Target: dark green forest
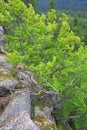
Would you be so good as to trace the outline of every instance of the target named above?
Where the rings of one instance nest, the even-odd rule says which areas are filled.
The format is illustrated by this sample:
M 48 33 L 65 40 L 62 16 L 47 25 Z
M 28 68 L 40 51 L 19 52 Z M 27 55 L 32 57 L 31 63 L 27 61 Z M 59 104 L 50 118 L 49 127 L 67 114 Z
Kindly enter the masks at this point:
M 39 82 L 40 86 L 44 86 L 47 90 L 60 92 L 59 94 L 62 104 L 62 108 L 58 111 L 55 107 L 54 116 L 56 117 L 56 121 L 58 126 L 58 130 L 63 130 L 61 126 L 59 129 L 59 124 L 63 125 L 64 124 L 69 123 L 73 130 L 87 130 L 87 11 L 81 11 L 73 12 L 75 11 L 56 10 L 54 1 L 50 1 L 49 7 L 49 11 L 44 13 L 39 11 L 38 4 L 38 0 L 30 0 L 29 2 L 26 0 L 0 0 L 0 24 L 5 30 L 5 38 L 8 44 L 5 51 L 8 56 L 7 61 L 14 65 L 14 69 L 18 64 L 22 64 L 29 70 L 33 70 L 35 74 L 36 80 Z
M 38 5 L 41 11 L 47 11 L 49 9 L 48 6 L 54 7 L 55 9 L 60 10 L 67 10 L 80 11 L 87 11 L 87 0 L 36 0 L 38 1 Z M 28 1 L 30 0 L 26 0 Z

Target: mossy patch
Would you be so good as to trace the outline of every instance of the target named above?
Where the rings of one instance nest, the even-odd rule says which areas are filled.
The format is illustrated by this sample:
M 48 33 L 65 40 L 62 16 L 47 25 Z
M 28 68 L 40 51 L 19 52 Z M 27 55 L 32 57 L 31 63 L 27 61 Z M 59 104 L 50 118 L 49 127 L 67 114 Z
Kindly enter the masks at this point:
M 0 78 L 1 80 L 11 78 L 13 77 L 9 74 L 11 73 L 6 72 L 5 70 L 1 70 L 0 73 Z
M 17 73 L 16 69 L 12 68 L 9 72 L 9 74 L 13 77 L 17 78 L 18 76 L 17 77 Z
M 61 124 L 60 124 L 57 126 L 58 130 L 65 130 L 63 125 Z
M 36 125 L 41 129 L 39 130 L 51 130 L 53 127 L 53 130 L 57 130 L 56 126 L 55 125 L 55 124 L 50 121 L 46 119 L 47 118 L 42 115 L 37 115 L 39 116 L 36 116 L 34 120 L 33 120 Z

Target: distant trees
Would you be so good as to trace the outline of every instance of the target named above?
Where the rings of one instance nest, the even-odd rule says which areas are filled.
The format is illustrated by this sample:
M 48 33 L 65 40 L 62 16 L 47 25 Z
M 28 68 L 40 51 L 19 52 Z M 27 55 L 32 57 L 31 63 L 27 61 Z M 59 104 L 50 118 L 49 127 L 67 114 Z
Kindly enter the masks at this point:
M 86 15 L 87 17 L 87 12 L 82 12 L 84 13 L 80 12 L 76 12 L 74 13 L 73 11 L 73 15 L 71 15 L 71 11 L 68 15 L 70 17 L 69 21 L 71 22 L 69 22 L 72 29 L 76 35 L 80 36 L 81 40 L 85 46 L 86 44 L 87 46 L 87 41 L 86 38 L 87 40 L 86 36 L 87 37 L 86 33 L 87 35 L 87 19 Z M 83 14 L 83 15 L 82 16 L 82 14 Z
M 57 0 L 49 0 L 49 9 L 55 9 L 56 8 Z
M 32 3 L 33 8 L 34 6 L 35 11 L 39 11 L 38 6 L 38 4 L 39 0 L 22 0 L 28 7 L 30 3 L 31 5 Z

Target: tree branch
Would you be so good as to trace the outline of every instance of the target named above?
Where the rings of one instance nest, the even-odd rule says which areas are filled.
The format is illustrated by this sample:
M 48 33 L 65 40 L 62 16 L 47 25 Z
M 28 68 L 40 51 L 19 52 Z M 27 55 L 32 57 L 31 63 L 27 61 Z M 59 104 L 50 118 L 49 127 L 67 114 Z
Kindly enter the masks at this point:
M 69 119 L 73 119 L 85 117 L 83 116 L 87 115 L 87 112 L 84 113 L 80 115 L 74 116 L 69 116 Z
M 45 81 L 45 83 L 51 87 L 54 91 L 58 92 L 58 94 L 59 94 L 58 90 L 52 85 L 47 81 L 41 77 L 41 79 Z

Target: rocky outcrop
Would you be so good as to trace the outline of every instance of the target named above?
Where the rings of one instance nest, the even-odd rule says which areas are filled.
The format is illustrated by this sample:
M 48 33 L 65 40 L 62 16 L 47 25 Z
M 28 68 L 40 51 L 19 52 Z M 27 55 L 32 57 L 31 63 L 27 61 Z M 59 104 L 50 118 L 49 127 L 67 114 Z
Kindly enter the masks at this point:
M 10 118 L 10 119 L 5 122 L 1 125 L 0 130 L 40 130 L 33 122 L 30 118 L 27 112 L 25 111 L 18 113 Z
M 8 79 L 8 76 L 7 79 L 2 79 L 2 81 L 0 83 L 0 93 L 3 93 L 1 94 L 1 98 L 4 97 L 9 97 L 5 104 L 4 102 L 2 113 L 0 117 L 0 130 L 10 130 L 8 129 L 15 130 L 13 129 L 20 130 L 18 129 L 24 130 L 26 127 L 26 130 L 54 130 L 55 127 L 56 128 L 56 124 L 54 119 L 52 116 L 53 106 L 52 106 L 54 101 L 51 96 L 52 95 L 53 97 L 53 93 L 50 92 L 42 89 L 41 86 L 38 85 L 34 78 L 34 76 L 31 72 L 31 71 L 27 71 L 22 72 L 17 72 L 16 75 L 16 79 Z M 8 89 L 7 94 L 6 96 L 6 90 L 4 89 Z M 3 103 L 3 100 L 0 105 L 1 107 Z M 12 76 L 9 77 L 12 78 Z M 56 95 L 55 92 L 54 95 Z M 49 100 L 52 99 L 51 101 Z M 10 72 L 9 70 L 8 72 Z M 23 85 L 23 89 L 22 87 Z M 5 96 L 4 94 L 5 93 Z M 4 101 L 5 103 L 5 100 Z
M 49 107 L 45 106 L 42 110 L 37 106 L 35 106 L 35 115 L 34 122 L 40 129 L 45 130 L 53 130 L 57 129 L 56 126 L 56 124 L 54 118 L 53 119 L 51 114 L 53 110 L 53 107 Z
M 24 111 L 28 113 L 29 117 L 30 117 L 31 102 L 29 91 L 26 89 L 22 89 L 24 90 L 15 91 L 11 98 L 11 101 L 10 99 L 9 103 L 6 108 L 2 114 L 0 118 L 0 123 L 1 123 L 7 120 L 13 116 Z

